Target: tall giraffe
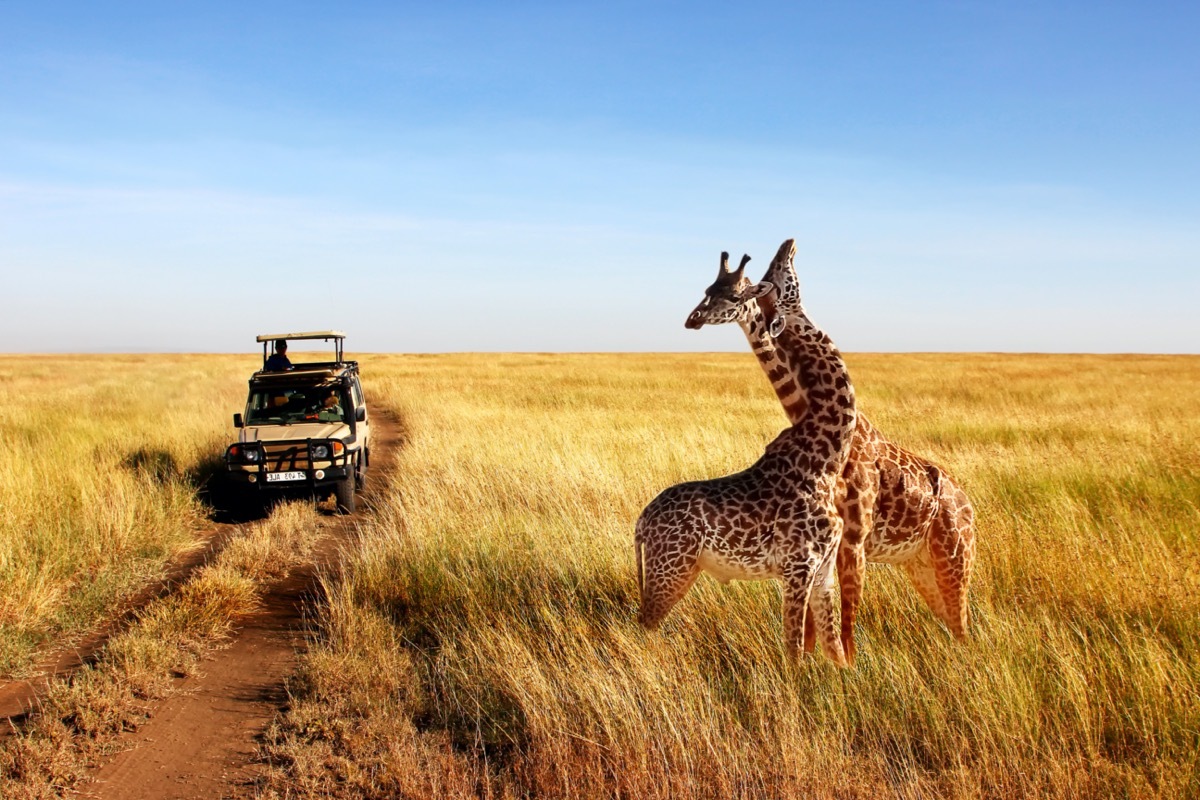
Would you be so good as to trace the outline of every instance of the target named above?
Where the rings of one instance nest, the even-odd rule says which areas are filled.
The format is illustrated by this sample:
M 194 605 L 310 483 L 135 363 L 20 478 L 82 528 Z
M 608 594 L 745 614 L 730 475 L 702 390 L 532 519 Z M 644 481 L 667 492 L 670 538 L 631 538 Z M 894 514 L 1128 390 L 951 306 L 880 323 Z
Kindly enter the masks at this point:
M 834 498 L 848 457 L 856 419 L 854 392 L 844 361 L 831 340 L 800 311 L 775 316 L 769 323 L 787 346 L 805 354 L 799 367 L 807 392 L 807 407 L 794 423 L 767 445 L 764 455 L 748 469 L 730 476 L 680 484 L 666 489 L 647 506 L 638 519 L 635 536 L 641 606 L 638 620 L 648 628 L 655 628 L 705 570 L 721 581 L 775 578 L 783 582 L 785 644 L 791 657 L 806 648 L 813 627 L 826 655 L 841 667 L 846 665 L 844 649 L 833 619 L 834 564 L 843 526 Z M 765 281 L 752 289 L 764 296 L 777 290 Z M 807 623 L 810 601 L 815 624 Z
M 973 511 L 967 495 L 941 468 L 887 440 L 860 411 L 837 505 L 845 525 L 837 563 L 842 592 L 842 641 L 849 660 L 854 656 L 853 626 L 861 596 L 866 560 L 902 566 L 926 603 L 957 638 L 965 638 L 967 627 L 966 597 L 974 554 Z M 743 275 L 748 255 L 735 271 L 728 267 L 728 254 L 723 252 L 718 277 L 684 325 L 694 330 L 706 324 L 739 323 L 791 422 L 804 412 L 806 389 L 792 354 L 772 339 L 766 319 L 775 298 L 750 296 L 751 284 Z M 792 288 L 788 302 L 800 303 L 799 284 L 793 267 L 795 244 L 790 239 L 782 245 L 767 273 Z

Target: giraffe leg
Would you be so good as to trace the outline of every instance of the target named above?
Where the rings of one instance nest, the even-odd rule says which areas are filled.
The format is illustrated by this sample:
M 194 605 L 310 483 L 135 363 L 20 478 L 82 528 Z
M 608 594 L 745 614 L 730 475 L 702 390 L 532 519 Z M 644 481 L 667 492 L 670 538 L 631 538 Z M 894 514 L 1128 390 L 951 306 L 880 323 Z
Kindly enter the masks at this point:
M 841 639 L 838 635 L 838 626 L 834 614 L 833 596 L 836 583 L 836 548 L 830 547 L 816 572 L 810 599 L 817 630 L 817 637 L 826 656 L 839 667 L 848 666 Z
M 866 557 L 861 541 L 858 545 L 850 544 L 844 540 L 838 549 L 836 557 L 837 575 L 840 586 L 841 604 L 841 632 L 840 639 L 848 665 L 853 665 L 856 653 L 853 629 L 861 597 L 866 568 Z
M 697 557 L 692 554 L 674 552 L 662 553 L 652 546 L 646 546 L 642 556 L 644 573 L 642 579 L 639 623 L 648 630 L 654 630 L 667 615 L 673 607 L 689 590 L 701 572 Z
M 842 537 L 837 556 L 837 567 L 841 600 L 841 639 L 848 663 L 853 664 L 856 652 L 853 630 L 866 578 L 866 541 L 874 522 L 874 509 L 879 490 L 878 472 L 873 473 L 861 462 L 857 462 L 847 471 L 845 499 L 839 511 L 843 521 Z
M 956 485 L 944 485 L 940 498 L 940 507 L 929 534 L 929 551 L 939 593 L 945 609 L 943 619 L 954 636 L 961 641 L 967 638 L 969 609 L 967 603 L 967 595 L 974 554 L 973 511 L 965 494 Z
M 789 657 L 794 659 L 807 648 L 808 617 L 813 617 L 816 637 L 826 655 L 838 666 L 846 666 L 844 652 L 834 617 L 833 595 L 836 582 L 836 556 L 842 533 L 842 520 L 838 514 L 822 505 L 814 504 L 789 521 L 780 521 L 777 533 L 779 540 L 794 543 L 796 549 L 785 556 L 782 577 L 784 584 L 784 633 Z
M 796 660 L 802 651 L 807 651 L 806 631 L 812 624 L 809 602 L 813 587 L 814 574 L 813 565 L 806 562 L 798 565 L 784 577 L 783 598 L 783 621 L 785 645 L 789 659 Z
M 810 608 L 806 608 L 805 613 L 803 648 L 805 654 L 812 654 L 815 650 L 817 640 L 816 631 L 815 616 Z
M 927 542 L 913 558 L 903 564 L 904 569 L 919 594 L 937 618 L 948 624 L 946 605 L 938 584 L 937 575 L 932 563 Z

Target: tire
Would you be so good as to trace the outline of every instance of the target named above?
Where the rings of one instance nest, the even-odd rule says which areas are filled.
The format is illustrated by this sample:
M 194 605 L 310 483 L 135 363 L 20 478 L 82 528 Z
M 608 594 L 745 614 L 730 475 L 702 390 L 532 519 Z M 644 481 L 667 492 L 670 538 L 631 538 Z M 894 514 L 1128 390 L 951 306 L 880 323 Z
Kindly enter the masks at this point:
M 279 501 L 279 498 L 263 491 L 259 491 L 249 495 L 248 500 L 248 507 L 255 517 L 265 518 L 270 516 Z
M 273 509 L 275 499 L 269 493 L 254 489 L 249 489 L 240 485 L 231 488 L 230 493 L 222 511 L 226 515 L 232 520 L 240 522 L 267 518 Z
M 338 481 L 334 484 L 337 512 L 345 514 L 352 514 L 355 510 L 355 479 L 352 474 Z
M 369 464 L 369 450 L 355 460 L 355 465 L 354 478 L 356 491 L 361 491 L 365 489 L 367 476 L 366 465 Z

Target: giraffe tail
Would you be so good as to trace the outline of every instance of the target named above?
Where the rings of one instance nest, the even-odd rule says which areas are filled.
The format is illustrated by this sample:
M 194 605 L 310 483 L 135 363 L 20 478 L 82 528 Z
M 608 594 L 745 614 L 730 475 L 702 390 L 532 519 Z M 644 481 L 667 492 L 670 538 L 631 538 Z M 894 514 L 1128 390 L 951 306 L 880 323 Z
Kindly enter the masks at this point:
M 941 468 L 933 464 L 926 464 L 926 470 L 931 482 L 933 496 L 938 506 L 936 513 L 940 516 L 952 514 L 957 504 L 957 488 L 953 481 L 945 482 Z M 961 533 L 955 536 L 954 545 L 950 558 L 957 558 L 960 549 L 964 544 Z
M 926 463 L 926 471 L 931 484 L 932 496 L 940 499 L 941 487 L 941 470 L 935 465 L 931 463 Z

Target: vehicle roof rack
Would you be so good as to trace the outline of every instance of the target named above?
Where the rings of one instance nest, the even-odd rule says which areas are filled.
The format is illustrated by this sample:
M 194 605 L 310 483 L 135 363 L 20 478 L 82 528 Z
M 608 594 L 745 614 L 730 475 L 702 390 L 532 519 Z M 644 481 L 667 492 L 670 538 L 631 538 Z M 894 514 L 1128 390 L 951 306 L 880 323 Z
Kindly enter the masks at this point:
M 336 330 L 327 330 L 323 331 L 298 332 L 274 334 L 261 334 L 256 337 L 256 341 L 263 344 L 263 369 L 265 369 L 269 354 L 271 343 L 280 340 L 334 340 L 335 354 L 335 360 L 332 364 L 339 365 L 344 363 L 344 340 L 346 336 L 344 332 Z
M 269 342 L 281 339 L 286 340 L 313 340 L 320 339 L 324 340 L 335 339 L 343 339 L 347 336 L 344 332 L 335 330 L 329 330 L 325 331 L 301 332 L 274 334 L 261 334 L 256 337 L 256 342 L 260 343 Z

